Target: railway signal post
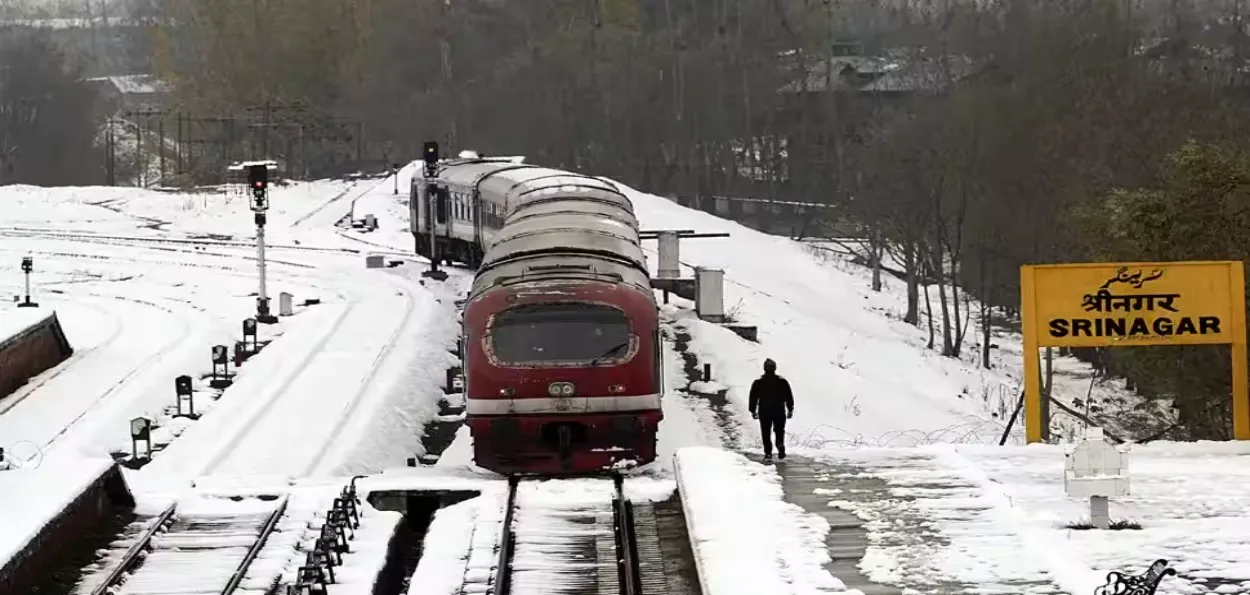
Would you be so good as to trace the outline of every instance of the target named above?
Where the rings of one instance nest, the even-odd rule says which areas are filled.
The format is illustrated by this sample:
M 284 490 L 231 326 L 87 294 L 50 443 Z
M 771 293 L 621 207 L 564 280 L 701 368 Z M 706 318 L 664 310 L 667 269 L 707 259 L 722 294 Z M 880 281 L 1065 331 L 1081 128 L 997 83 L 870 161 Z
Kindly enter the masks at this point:
M 33 271 L 33 258 L 28 256 L 22 258 L 21 266 L 25 279 L 25 290 L 24 301 L 20 302 L 17 307 L 37 307 L 38 303 L 31 301 L 30 276 Z
M 399 163 L 392 163 L 392 175 L 394 183 L 394 190 L 393 194 L 397 195 L 399 194 L 398 175 L 401 167 Z
M 428 210 L 429 231 L 430 243 L 429 249 L 430 269 L 422 273 L 423 277 L 430 278 L 441 281 L 445 280 L 449 277 L 445 271 L 439 270 L 438 263 L 434 217 L 437 206 L 437 195 L 432 186 L 427 186 L 427 196 L 429 201 Z M 439 156 L 439 146 L 437 142 L 426 141 L 423 148 L 424 178 L 431 178 L 436 175 Z
M 264 231 L 266 222 L 266 214 L 268 207 L 268 162 L 248 165 L 248 178 L 251 191 L 251 207 L 254 213 L 257 230 L 258 269 L 259 279 L 259 292 L 257 302 L 257 313 L 256 320 L 261 323 L 272 324 L 278 321 L 277 317 L 271 314 L 267 292 Z

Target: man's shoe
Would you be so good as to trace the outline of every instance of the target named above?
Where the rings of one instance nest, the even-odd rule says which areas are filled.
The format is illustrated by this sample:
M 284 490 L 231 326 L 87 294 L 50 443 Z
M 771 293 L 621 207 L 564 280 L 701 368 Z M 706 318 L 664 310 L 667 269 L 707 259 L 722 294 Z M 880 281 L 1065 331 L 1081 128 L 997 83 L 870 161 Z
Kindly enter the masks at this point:
M 772 463 L 772 456 L 770 455 L 765 455 L 763 459 L 763 463 L 767 464 Z
M 778 453 L 778 459 L 783 460 L 786 458 L 786 455 L 784 451 Z

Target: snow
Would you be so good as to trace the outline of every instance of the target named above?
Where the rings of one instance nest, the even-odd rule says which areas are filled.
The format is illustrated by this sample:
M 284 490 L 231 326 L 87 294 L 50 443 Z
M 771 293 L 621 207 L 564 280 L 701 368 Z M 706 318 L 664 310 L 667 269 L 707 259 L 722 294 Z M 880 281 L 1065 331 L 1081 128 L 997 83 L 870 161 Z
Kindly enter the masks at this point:
M 504 482 L 498 480 L 477 486 L 482 492 L 476 497 L 444 507 L 436 511 L 424 537 L 421 560 L 410 579 L 408 595 L 459 595 L 463 593 L 487 593 L 489 583 L 495 575 L 507 490 Z
M 49 249 L 66 255 L 41 261 L 38 288 L 41 302 L 57 309 L 67 336 L 77 349 L 71 360 L 37 377 L 1 404 L 0 435 L 5 442 L 29 441 L 47 450 L 60 440 L 93 453 L 130 449 L 128 423 L 131 417 L 145 414 L 159 419 L 162 408 L 173 403 L 172 377 L 209 367 L 208 348 L 214 344 L 230 344 L 237 336 L 239 323 L 254 306 L 248 295 L 255 281 L 229 267 L 177 266 L 183 263 L 203 265 L 217 259 L 205 256 L 190 258 L 108 246 L 81 246 L 59 241 L 39 241 L 37 250 Z M 274 281 L 288 281 L 290 274 L 275 265 Z
M 85 79 L 89 82 L 109 82 L 116 88 L 117 92 L 124 94 L 141 94 L 166 93 L 172 91 L 170 85 L 153 75 L 139 74 L 132 75 L 97 77 Z
M 827 526 L 817 518 L 784 501 L 779 477 L 772 468 L 752 463 L 740 454 L 707 447 L 692 447 L 679 450 L 676 455 L 677 482 L 685 505 L 690 536 L 704 595 L 723 595 L 755 593 L 785 594 L 848 593 L 844 584 L 821 567 L 829 560 L 823 541 Z
M 465 427 L 434 467 L 394 468 L 421 450 L 423 426 L 438 416 L 443 370 L 456 358 L 447 352 L 458 329 L 453 305 L 471 278 L 455 270 L 446 284 L 423 281 L 418 265 L 366 271 L 360 253 L 412 254 L 405 202 L 409 179 L 421 166 L 409 163 L 396 178 L 274 185 L 268 227 L 270 289 L 324 300 L 261 332 L 274 343 L 246 363 L 220 399 L 196 401 L 201 420 L 171 419 L 172 376 L 207 372 L 209 346 L 236 341 L 239 321 L 253 311 L 255 230 L 247 196 L 237 187 L 183 194 L 128 188 L 0 188 L 9 210 L 0 215 L 0 259 L 35 255 L 34 297 L 43 308 L 0 311 L 0 325 L 23 324 L 17 318 L 55 309 L 76 352 L 72 360 L 37 377 L 0 405 L 0 442 L 28 467 L 0 473 L 0 561 L 21 547 L 59 508 L 108 467 L 104 452 L 129 448 L 126 420 L 141 413 L 158 420 L 157 443 L 169 443 L 145 469 L 124 474 L 152 515 L 175 498 L 187 512 L 185 495 L 291 493 L 286 515 L 247 580 L 290 574 L 302 559 L 295 546 L 306 541 L 348 474 L 383 472 L 359 481 L 360 490 L 469 490 L 483 495 L 439 512 L 427 537 L 426 557 L 412 583 L 430 593 L 454 592 L 466 579 L 471 593 L 492 576 L 503 503 L 504 482 L 471 464 L 471 439 Z M 662 501 L 681 488 L 707 595 L 840 593 L 845 587 L 825 570 L 827 522 L 784 501 L 778 471 L 708 445 L 758 446 L 745 392 L 768 356 L 796 388 L 796 416 L 788 426 L 793 453 L 826 461 L 831 483 L 851 471 L 886 482 L 884 494 L 866 501 L 829 488 L 827 502 L 866 518 L 871 544 L 860 569 L 874 581 L 913 584 L 968 583 L 988 593 L 1090 593 L 1109 569 L 1138 572 L 1157 556 L 1174 560 L 1183 577 L 1165 580 L 1160 594 L 1250 591 L 1250 525 L 1244 520 L 1247 446 L 1155 444 L 1135 447 L 1131 456 L 1132 494 L 1112 501 L 1112 516 L 1141 522 L 1142 531 L 1073 531 L 1062 525 L 1080 520 L 1087 504 L 1064 496 L 1060 447 L 994 448 L 970 445 L 995 442 L 1020 392 L 1020 337 L 995 330 L 992 370 L 978 368 L 975 327 L 960 358 L 947 358 L 925 347 L 926 331 L 900 322 L 906 288 L 887 275 L 882 293 L 869 290 L 869 272 L 807 245 L 758 232 L 644 193 L 628 191 L 644 227 L 732 233 L 732 238 L 688 240 L 680 247 L 684 264 L 724 268 L 726 310 L 740 322 L 759 326 L 759 345 L 694 317 L 685 299 L 664 307 L 665 326 L 690 334 L 689 352 L 712 366 L 712 381 L 689 383 L 671 340 L 666 340 L 664 413 L 656 463 L 626 481 L 628 495 L 638 501 Z M 568 547 L 592 548 L 604 535 L 597 519 L 610 499 L 610 481 L 526 482 L 519 497 L 518 587 L 572 583 Z M 369 592 L 399 516 L 365 507 L 359 547 L 340 592 Z M 1070 403 L 1090 391 L 1102 403 L 1133 403 L 1119 385 L 1094 381 L 1088 366 L 1057 357 L 1056 396 Z M 370 212 L 379 218 L 376 232 L 335 227 L 346 216 L 360 219 Z M 726 412 L 687 391 L 727 393 Z M 19 293 L 21 277 L 0 280 L 2 291 Z M 1059 435 L 1070 436 L 1076 426 L 1060 418 Z M 205 511 L 229 501 L 200 499 Z M 938 541 L 915 547 L 930 532 Z
M 644 229 L 686 229 L 731 233 L 729 238 L 684 240 L 680 247 L 683 275 L 692 277 L 694 265 L 725 270 L 724 310 L 739 323 L 758 326 L 759 344 L 746 341 L 721 326 L 697 320 L 689 301 L 674 297 L 664 312 L 671 324 L 693 336 L 689 349 L 703 363 L 712 363 L 713 382 L 728 388 L 729 412 L 740 427 L 754 427 L 746 411 L 747 387 L 759 375 L 763 359 L 771 357 L 796 391 L 796 416 L 788 426 L 793 442 L 811 445 L 899 447 L 938 443 L 995 443 L 1020 394 L 1022 371 L 1020 335 L 993 328 L 990 371 L 979 366 L 980 334 L 973 320 L 959 358 L 942 357 L 937 350 L 926 348 L 927 330 L 901 322 L 906 305 L 905 282 L 883 274 L 883 291 L 870 291 L 871 271 L 821 248 L 763 233 L 622 185 L 633 204 Z M 1055 398 L 1070 404 L 1091 394 L 1095 414 L 1101 408 L 1111 415 L 1140 401 L 1118 382 L 1095 379 L 1090 367 L 1072 358 L 1056 358 Z M 1051 426 L 1064 438 L 1074 437 L 1080 425 L 1058 413 Z M 1015 444 L 1023 441 L 1022 423 L 1010 435 Z M 643 246 L 654 254 L 655 245 Z
M 0 219 L 5 231 L 12 229 L 40 229 L 49 231 L 120 232 L 157 236 L 163 232 L 213 234 L 251 239 L 256 237 L 249 197 L 242 188 L 223 187 L 195 192 L 169 192 L 128 187 L 68 187 L 46 188 L 22 185 L 0 187 L 0 197 L 10 208 Z M 287 185 L 271 185 L 268 215 L 270 230 L 275 241 L 286 241 L 283 224 L 307 215 L 370 182 L 327 180 L 312 182 L 298 182 Z
M 376 473 L 411 456 L 418 457 L 426 453 L 422 441 L 425 423 L 438 417 L 439 405 L 447 367 L 458 364 L 458 358 L 450 352 L 460 331 L 453 302 L 463 293 L 459 290 L 472 280 L 467 274 L 454 272 L 445 283 L 427 286 L 429 291 L 411 294 L 417 305 L 411 319 L 394 344 L 392 356 L 379 368 L 373 390 L 366 394 L 367 401 L 361 404 L 362 411 L 371 411 L 373 415 L 361 415 L 343 429 L 338 440 L 345 455 L 323 464 L 317 471 L 345 475 Z M 417 267 L 401 267 L 394 275 L 411 280 L 420 279 Z M 413 398 L 420 394 L 427 398 Z
M 452 442 L 444 451 L 434 466 L 440 469 L 454 469 L 468 472 L 485 471 L 473 464 L 473 443 L 470 429 L 467 425 L 463 425 L 459 427 Z
M 315 471 L 341 425 L 352 416 L 365 393 L 372 389 L 378 367 L 390 354 L 400 332 L 406 329 L 415 306 L 413 298 L 404 290 L 385 284 L 374 284 L 370 286 L 358 286 L 359 294 L 316 341 L 309 341 L 310 358 L 298 360 L 295 373 L 252 398 L 264 404 L 230 442 L 229 453 L 216 455 L 205 470 L 225 474 L 279 474 L 308 475 Z M 272 448 L 274 444 L 283 444 L 281 449 Z
M 393 538 L 403 520 L 403 515 L 397 512 L 379 511 L 364 502 L 361 508 L 360 524 L 349 544 L 351 551 L 343 556 L 343 565 L 335 569 L 336 583 L 328 587 L 328 595 L 363 595 L 375 592 L 375 583 L 388 558 L 388 552 Z
M 802 450 L 804 454 L 819 457 L 828 464 L 827 478 L 880 478 L 888 484 L 888 492 L 858 497 L 836 489 L 821 491 L 832 506 L 849 510 L 866 521 L 871 545 L 861 567 L 870 580 L 914 587 L 954 582 L 974 585 L 985 593 L 1089 593 L 1102 584 L 1109 570 L 1138 574 L 1157 558 L 1167 559 L 1181 575 L 1163 580 L 1159 595 L 1246 591 L 1250 586 L 1250 539 L 1250 520 L 1244 516 L 1250 500 L 1243 487 L 1250 478 L 1250 444 L 1208 443 L 1157 443 L 1133 446 L 1130 453 L 1131 494 L 1111 500 L 1111 519 L 1138 523 L 1143 528 L 1106 531 L 1069 529 L 1069 525 L 1088 521 L 1088 500 L 1068 497 L 1063 490 L 1064 446 L 1001 447 L 976 445 L 934 445 L 911 449 Z M 925 547 L 916 547 L 922 533 L 934 533 Z
M 119 595 L 150 593 L 175 592 L 189 585 L 217 590 L 223 588 L 244 559 L 278 503 L 246 499 L 238 502 L 223 499 L 215 502 L 205 500 L 193 501 L 180 505 L 174 516 L 175 522 L 168 530 L 158 533 L 152 540 L 152 550 L 119 590 Z
M 685 377 L 682 360 L 675 350 L 671 341 L 665 341 L 663 350 L 664 394 L 661 401 L 663 417 L 659 425 L 657 443 L 657 459 L 650 467 L 664 474 L 669 474 L 673 457 L 681 447 L 720 444 L 723 438 L 714 430 L 716 426 L 714 415 L 702 402 L 683 398 L 680 392 L 688 383 Z
M 483 499 L 473 498 L 441 509 L 436 512 L 424 538 L 422 558 L 411 579 L 407 595 L 460 595 L 468 569 L 469 557 L 475 534 L 473 530 Z
M 55 312 L 46 308 L 35 307 L 29 308 L 19 308 L 15 306 L 0 306 L 0 344 L 16 336 L 54 316 Z
M 673 496 L 677 489 L 677 485 L 674 479 L 650 477 L 628 477 L 624 483 L 623 490 L 626 498 L 635 503 L 656 502 L 662 502 Z
M 0 188 L 0 196 L 13 207 L 0 216 L 0 257 L 35 255 L 34 293 L 45 309 L 56 309 L 77 352 L 71 360 L 39 376 L 0 404 L 0 441 L 14 458 L 36 460 L 46 452 L 68 457 L 131 450 L 127 422 L 138 414 L 155 419 L 154 443 L 167 447 L 142 471 L 124 473 L 146 496 L 176 497 L 213 458 L 230 464 L 224 471 L 252 476 L 200 478 L 224 492 L 255 492 L 258 486 L 285 488 L 317 458 L 329 467 L 360 465 L 379 469 L 402 461 L 397 450 L 418 440 L 423 423 L 437 414 L 437 391 L 427 399 L 413 398 L 415 387 L 437 384 L 411 382 L 418 374 L 441 377 L 445 345 L 455 331 L 449 306 L 400 269 L 366 270 L 356 255 L 365 244 L 328 227 L 346 215 L 351 199 L 384 190 L 392 203 L 389 184 L 328 181 L 274 188 L 269 238 L 284 236 L 291 248 L 270 253 L 268 290 L 322 299 L 320 306 L 296 306 L 295 315 L 274 326 L 261 325 L 261 339 L 274 341 L 240 369 L 234 385 L 216 402 L 197 388 L 197 421 L 171 417 L 173 376 L 208 372 L 208 347 L 239 339 L 239 321 L 254 312 L 255 250 L 247 243 L 197 240 L 196 236 L 214 232 L 245 239 L 255 233 L 245 197 L 219 192 L 180 194 L 125 188 Z M 333 349 L 319 354 L 309 353 L 349 304 L 363 317 L 330 340 Z M 268 421 L 251 442 L 230 438 L 249 431 L 248 419 Z M 356 447 L 366 436 L 376 444 L 396 444 L 380 453 Z M 347 405 L 358 396 L 355 416 L 341 407 L 317 407 L 310 400 Z M 46 501 L 59 500 L 65 486 L 47 482 Z M 304 388 L 287 395 L 276 389 L 287 377 Z M 0 282 L 11 294 L 20 290 L 20 275 Z M 233 445 L 257 454 L 227 460 Z M 410 298 L 418 307 L 406 321 L 400 308 Z M 31 472 L 9 472 L 7 482 L 29 477 Z M 362 373 L 376 377 L 373 386 L 360 384 Z M 402 341 L 386 341 L 394 333 L 404 334 Z
M 606 562 L 596 554 L 600 540 L 614 545 L 611 503 L 615 489 L 611 481 L 588 479 L 524 481 L 518 486 L 513 517 L 513 534 L 515 538 L 511 568 L 511 593 L 517 595 L 552 595 L 591 592 L 601 579 L 598 569 Z
M 23 456 L 26 462 L 23 468 L 0 471 L 0 527 L 4 528 L 0 534 L 0 568 L 17 554 L 71 503 L 91 485 L 105 475 L 114 464 L 110 458 L 91 458 L 64 456 L 44 456 L 38 452 Z

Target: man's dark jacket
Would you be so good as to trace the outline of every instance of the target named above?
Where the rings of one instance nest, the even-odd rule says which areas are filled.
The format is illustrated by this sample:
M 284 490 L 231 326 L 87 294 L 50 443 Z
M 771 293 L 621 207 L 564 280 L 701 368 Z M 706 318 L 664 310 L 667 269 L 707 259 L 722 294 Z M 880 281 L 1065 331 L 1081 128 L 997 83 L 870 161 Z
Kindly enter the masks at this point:
M 766 373 L 754 381 L 751 388 L 749 399 L 749 410 L 754 413 L 758 410 L 759 418 L 776 419 L 785 418 L 788 412 L 792 413 L 794 406 L 791 388 L 787 380 L 773 373 Z

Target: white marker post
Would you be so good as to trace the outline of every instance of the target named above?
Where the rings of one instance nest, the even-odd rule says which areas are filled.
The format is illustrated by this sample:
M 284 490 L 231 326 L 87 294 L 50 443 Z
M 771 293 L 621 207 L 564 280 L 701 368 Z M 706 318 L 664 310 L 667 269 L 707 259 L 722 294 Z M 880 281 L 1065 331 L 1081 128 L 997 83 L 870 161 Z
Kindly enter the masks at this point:
M 725 317 L 723 294 L 724 271 L 720 269 L 700 267 L 696 267 L 695 285 L 696 303 L 696 312 L 700 319 L 711 322 L 719 323 L 724 321 Z
M 1089 499 L 1091 525 L 1104 531 L 1110 527 L 1109 498 L 1123 496 L 1129 494 L 1128 455 L 1106 440 L 1102 428 L 1088 428 L 1083 440 L 1074 448 L 1065 454 L 1065 490 L 1070 497 Z
M 675 279 L 680 278 L 679 231 L 657 231 L 659 261 L 657 271 L 657 277 L 663 279 Z

